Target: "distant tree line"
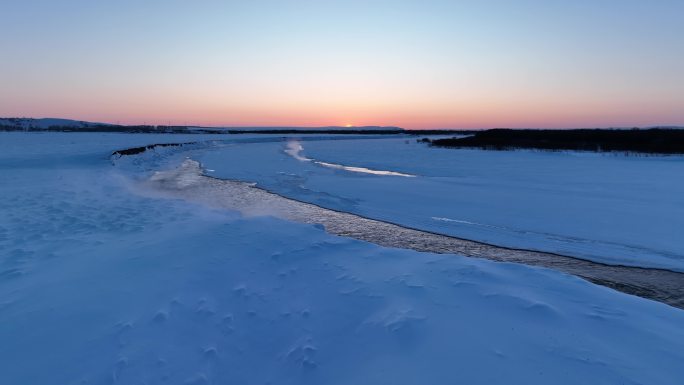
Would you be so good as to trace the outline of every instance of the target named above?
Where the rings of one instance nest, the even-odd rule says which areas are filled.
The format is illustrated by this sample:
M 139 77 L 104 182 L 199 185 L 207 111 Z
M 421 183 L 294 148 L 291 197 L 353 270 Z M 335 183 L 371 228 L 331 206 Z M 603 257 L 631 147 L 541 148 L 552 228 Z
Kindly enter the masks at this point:
M 608 129 L 538 130 L 494 129 L 476 132 L 471 136 L 459 138 L 429 139 L 421 140 L 429 143 L 433 146 L 457 148 L 476 148 L 490 150 L 530 149 L 550 150 L 551 151 L 570 150 L 604 152 L 627 152 L 661 154 L 684 154 L 684 129 L 654 128 L 652 129 Z

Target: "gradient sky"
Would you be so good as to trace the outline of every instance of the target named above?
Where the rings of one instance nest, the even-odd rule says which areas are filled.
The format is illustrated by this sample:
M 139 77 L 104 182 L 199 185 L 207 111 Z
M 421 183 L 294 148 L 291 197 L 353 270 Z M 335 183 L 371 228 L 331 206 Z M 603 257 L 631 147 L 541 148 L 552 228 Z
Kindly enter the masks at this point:
M 567 127 L 684 125 L 684 1 L 659 0 L 489 1 L 350 1 L 344 1 L 80 0 L 0 0 L 0 116 L 59 117 L 116 123 L 185 124 L 249 126 L 395 125 L 410 128 Z

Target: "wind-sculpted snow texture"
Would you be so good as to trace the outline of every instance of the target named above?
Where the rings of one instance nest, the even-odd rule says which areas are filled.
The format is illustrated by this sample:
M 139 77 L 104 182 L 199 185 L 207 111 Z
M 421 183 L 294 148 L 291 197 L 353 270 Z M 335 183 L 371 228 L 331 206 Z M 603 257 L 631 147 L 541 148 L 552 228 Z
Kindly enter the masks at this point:
M 663 268 L 684 272 L 684 242 L 680 231 L 684 226 L 684 156 L 632 156 L 575 152 L 493 151 L 431 148 L 411 138 L 365 140 L 301 140 L 297 157 L 353 167 L 383 170 L 417 176 L 412 178 L 363 174 L 326 168 L 291 156 L 286 152 L 293 144 L 265 143 L 247 147 L 232 146 L 221 150 L 207 152 L 198 158 L 214 176 L 249 181 L 289 197 L 331 208 L 434 232 L 510 247 L 526 248 L 569 255 L 604 263 Z M 244 167 L 232 167 L 239 159 L 244 163 Z
M 297 224 L 261 215 L 247 217 L 159 196 L 142 184 L 157 170 L 175 168 L 187 154 L 195 157 L 212 147 L 164 147 L 112 162 L 108 155 L 116 150 L 158 143 L 200 141 L 200 137 L 138 135 L 0 133 L 0 383 L 12 385 L 77 384 L 440 384 L 454 383 L 597 384 L 679 384 L 684 376 L 684 312 L 662 304 L 629 296 L 554 271 L 511 264 L 386 248 L 327 234 L 317 226 Z

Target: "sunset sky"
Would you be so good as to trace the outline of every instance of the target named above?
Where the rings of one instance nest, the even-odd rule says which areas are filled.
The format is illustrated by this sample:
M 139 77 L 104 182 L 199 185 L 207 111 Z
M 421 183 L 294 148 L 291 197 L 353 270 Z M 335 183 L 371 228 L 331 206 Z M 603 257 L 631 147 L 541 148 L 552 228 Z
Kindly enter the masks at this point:
M 130 124 L 182 124 L 238 126 L 390 125 L 412 128 L 577 127 L 684 125 L 684 1 L 609 0 L 543 1 L 332 1 L 102 0 L 4 0 L 0 2 L 0 116 L 57 117 Z

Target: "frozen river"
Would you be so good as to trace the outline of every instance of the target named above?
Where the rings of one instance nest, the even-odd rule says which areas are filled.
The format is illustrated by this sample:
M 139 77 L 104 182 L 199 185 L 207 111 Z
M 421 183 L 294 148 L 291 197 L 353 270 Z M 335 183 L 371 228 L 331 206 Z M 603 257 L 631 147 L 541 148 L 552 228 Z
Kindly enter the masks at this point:
M 684 243 L 681 230 L 684 226 L 684 156 L 652 157 L 570 152 L 490 151 L 431 148 L 410 138 L 331 138 L 306 137 L 299 139 L 291 137 L 275 141 L 245 144 L 224 143 L 192 154 L 211 176 L 254 183 L 263 188 L 283 196 L 323 207 L 419 229 L 511 248 L 531 249 L 573 256 L 602 263 L 684 271 Z
M 527 265 L 547 267 L 584 278 L 592 282 L 631 294 L 659 301 L 680 308 L 684 308 L 684 274 L 660 269 L 647 269 L 623 266 L 613 266 L 561 255 L 530 250 L 506 248 L 410 228 L 349 213 L 324 208 L 316 205 L 287 198 L 257 187 L 251 183 L 219 179 L 205 176 L 198 162 L 187 159 L 177 169 L 155 173 L 147 183 L 156 190 L 168 195 L 206 204 L 214 207 L 238 211 L 249 216 L 271 215 L 297 222 L 322 225 L 330 233 L 374 243 L 382 246 L 445 254 L 455 254 L 506 262 L 522 263 Z

